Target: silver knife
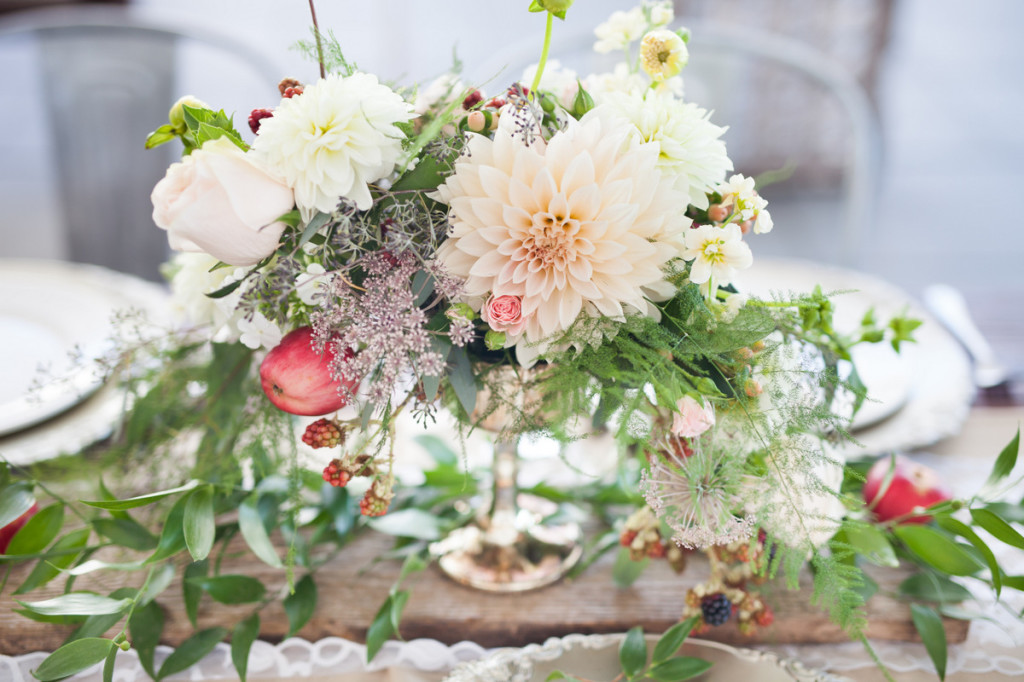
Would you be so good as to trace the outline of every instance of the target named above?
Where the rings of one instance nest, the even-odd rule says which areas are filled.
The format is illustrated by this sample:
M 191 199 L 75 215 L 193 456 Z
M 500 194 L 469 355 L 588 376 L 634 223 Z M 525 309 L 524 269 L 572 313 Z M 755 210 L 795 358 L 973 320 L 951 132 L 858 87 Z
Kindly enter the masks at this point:
M 988 389 L 997 387 L 1007 382 L 1010 374 L 1009 369 L 997 360 L 997 356 L 972 319 L 966 302 L 960 291 L 948 285 L 936 284 L 926 288 L 923 293 L 923 299 L 927 308 L 951 333 L 965 348 L 973 360 L 975 382 L 978 387 Z

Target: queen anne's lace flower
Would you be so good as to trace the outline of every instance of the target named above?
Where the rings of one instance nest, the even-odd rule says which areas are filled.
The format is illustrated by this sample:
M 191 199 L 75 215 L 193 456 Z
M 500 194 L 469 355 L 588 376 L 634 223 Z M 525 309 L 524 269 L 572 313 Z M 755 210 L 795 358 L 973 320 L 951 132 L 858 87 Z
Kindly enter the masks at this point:
M 373 205 L 368 184 L 385 177 L 393 171 L 402 154 L 401 139 L 404 135 L 395 124 L 408 121 L 413 117 L 410 105 L 371 74 L 357 73 L 347 77 L 332 75 L 306 88 L 303 94 L 286 99 L 275 109 L 273 117 L 263 120 L 253 147 L 271 169 L 281 175 L 294 190 L 296 203 L 306 221 L 317 211 L 332 212 L 342 198 L 353 201 L 360 210 L 367 210 Z
M 683 254 L 682 236 L 690 222 L 678 208 L 687 200 L 657 169 L 657 146 L 640 143 L 627 125 L 606 123 L 602 118 L 589 114 L 553 136 L 547 144 L 538 138 L 532 147 L 500 128 L 493 139 L 473 135 L 468 144 L 470 154 L 457 161 L 454 174 L 439 188 L 439 196 L 451 206 L 451 233 L 437 255 L 449 272 L 466 280 L 464 299 L 477 309 L 490 294 L 520 296 L 525 324 L 517 349 L 520 361 L 524 361 L 524 348 L 567 329 L 581 313 L 620 319 L 630 310 L 649 313 L 649 299 L 661 300 L 674 292 L 663 273 L 664 263 Z
M 732 163 L 727 154 L 725 144 L 720 138 L 726 129 L 711 123 L 707 111 L 691 103 L 685 103 L 668 93 L 649 91 L 646 95 L 609 93 L 601 98 L 597 110 L 605 117 L 623 117 L 632 123 L 645 141 L 657 143 L 660 149 L 659 166 L 665 173 L 673 175 L 689 195 L 689 203 L 699 208 L 708 208 L 707 193 L 724 180 L 727 172 L 732 169 Z

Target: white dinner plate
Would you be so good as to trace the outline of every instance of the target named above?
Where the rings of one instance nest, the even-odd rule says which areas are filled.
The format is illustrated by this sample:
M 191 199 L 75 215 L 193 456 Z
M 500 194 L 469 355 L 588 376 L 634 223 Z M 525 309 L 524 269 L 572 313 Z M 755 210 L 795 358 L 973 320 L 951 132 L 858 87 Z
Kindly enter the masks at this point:
M 856 271 L 797 260 L 761 258 L 737 277 L 737 285 L 742 291 L 761 297 L 785 296 L 791 293 L 809 293 L 819 284 L 825 293 L 834 293 L 834 326 L 841 332 L 855 330 L 866 312 L 873 307 L 879 322 L 899 313 L 924 321 L 914 333 L 917 343 L 903 344 L 898 355 L 889 344 L 863 344 L 854 348 L 853 357 L 859 374 L 868 390 L 868 398 L 850 427 L 857 442 L 846 446 L 847 455 L 866 455 L 925 446 L 957 433 L 966 417 L 975 392 L 969 359 L 958 343 L 905 291 L 876 277 Z
M 529 645 L 520 649 L 500 649 L 481 660 L 458 666 L 443 682 L 542 682 L 555 670 L 584 679 L 609 680 L 621 672 L 617 650 L 624 635 L 576 635 L 549 639 L 544 645 Z M 710 661 L 714 664 L 700 679 L 704 682 L 734 682 L 741 680 L 764 682 L 841 682 L 848 679 L 808 669 L 796 661 L 781 658 L 774 654 L 757 650 L 736 648 L 717 642 L 689 638 L 682 647 L 681 654 Z M 657 637 L 648 634 L 648 650 L 652 650 Z
M 88 400 L 102 385 L 103 378 L 94 361 L 111 347 L 112 318 L 118 310 L 141 308 L 160 315 L 166 307 L 166 295 L 159 285 L 94 266 L 55 261 L 0 260 L 0 374 L 4 379 L 0 384 L 0 431 L 6 445 L 36 429 L 29 428 L 68 412 L 73 407 Z

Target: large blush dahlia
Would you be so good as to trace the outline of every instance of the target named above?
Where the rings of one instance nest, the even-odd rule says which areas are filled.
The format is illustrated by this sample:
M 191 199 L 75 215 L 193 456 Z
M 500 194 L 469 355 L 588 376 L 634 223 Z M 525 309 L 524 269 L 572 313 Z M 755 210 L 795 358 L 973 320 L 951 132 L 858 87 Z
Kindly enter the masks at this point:
M 498 129 L 493 140 L 475 134 L 468 143 L 469 154 L 457 161 L 454 172 L 439 189 L 440 198 L 450 205 L 451 234 L 439 250 L 438 258 L 452 274 L 465 279 L 464 298 L 477 308 L 487 297 L 514 296 L 521 298 L 522 332 L 507 339 L 507 345 L 516 344 L 520 362 L 528 363 L 537 355 L 537 344 L 570 327 L 581 313 L 622 319 L 627 312 L 649 313 L 649 300 L 662 300 L 674 293 L 662 269 L 669 260 L 680 257 L 685 247 L 683 236 L 690 222 L 679 209 L 687 199 L 658 169 L 658 146 L 642 143 L 628 126 L 589 115 L 556 134 L 546 143 L 539 139 L 530 146 L 508 131 Z
M 359 210 L 367 210 L 373 205 L 368 184 L 388 176 L 401 158 L 403 134 L 396 125 L 414 118 L 409 104 L 370 74 L 357 73 L 346 77 L 331 75 L 306 88 L 303 94 L 282 101 L 271 117 L 263 120 L 252 149 L 264 159 L 270 169 L 282 176 L 294 191 L 296 204 L 307 221 L 315 211 L 333 212 L 342 197 L 353 201 Z

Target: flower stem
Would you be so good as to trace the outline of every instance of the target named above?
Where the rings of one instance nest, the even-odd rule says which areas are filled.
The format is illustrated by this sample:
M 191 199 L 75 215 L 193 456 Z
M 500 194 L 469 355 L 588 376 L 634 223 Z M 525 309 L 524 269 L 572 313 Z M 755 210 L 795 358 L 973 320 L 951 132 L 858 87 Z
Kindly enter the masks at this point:
M 326 77 L 326 73 L 321 36 L 315 11 L 314 0 L 309 0 L 309 4 L 312 18 L 317 49 L 318 60 L 321 80 Z
M 554 16 L 551 12 L 547 12 L 547 17 L 544 42 L 541 55 L 534 78 L 530 87 L 531 95 L 535 97 L 548 57 L 552 37 Z

